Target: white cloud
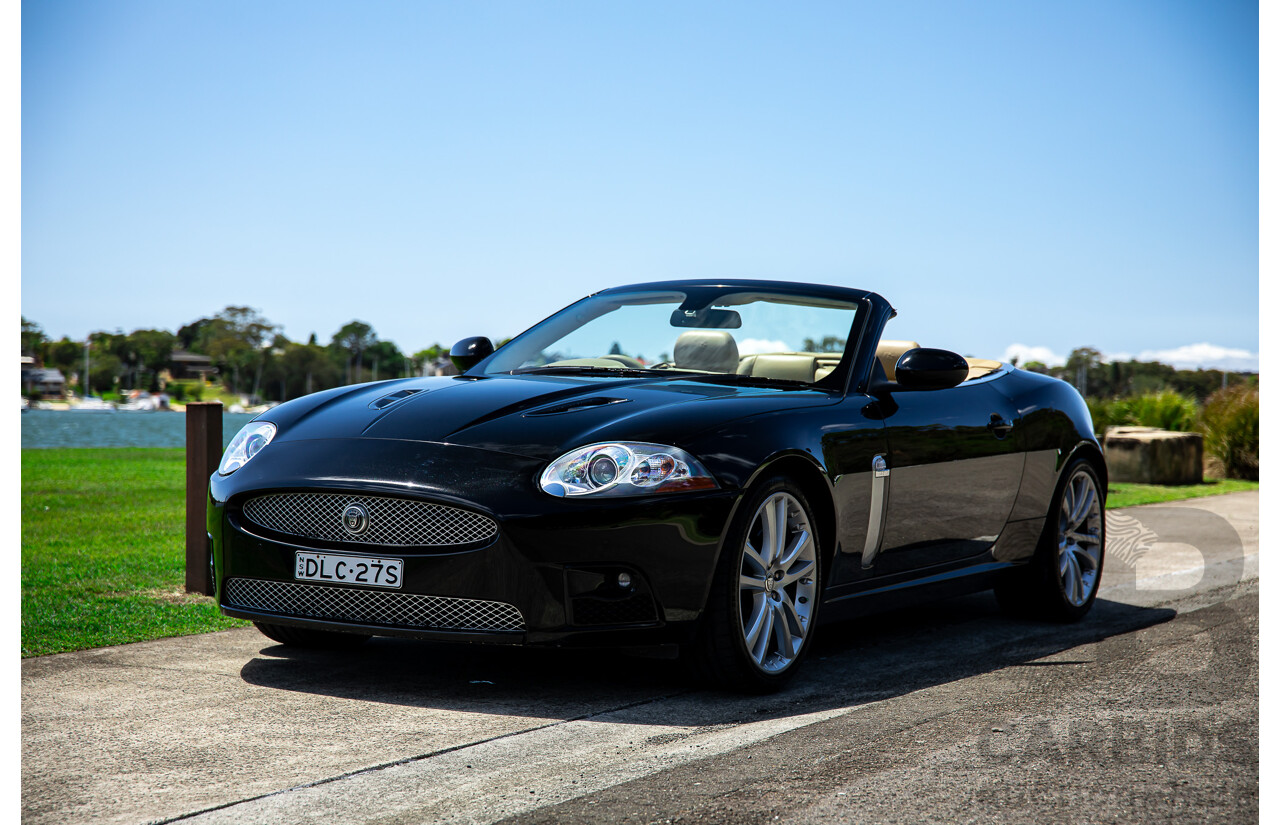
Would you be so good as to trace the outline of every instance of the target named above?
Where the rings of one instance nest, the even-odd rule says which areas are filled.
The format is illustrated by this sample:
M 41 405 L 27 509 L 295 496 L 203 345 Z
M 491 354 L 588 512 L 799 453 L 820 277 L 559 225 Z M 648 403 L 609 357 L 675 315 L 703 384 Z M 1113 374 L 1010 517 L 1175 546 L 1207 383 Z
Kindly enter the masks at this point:
M 1108 363 L 1134 360 L 1141 361 L 1156 361 L 1181 369 L 1220 369 L 1255 372 L 1259 370 L 1259 354 L 1242 349 L 1234 349 L 1206 343 L 1197 343 L 1169 349 L 1155 350 L 1145 350 L 1135 355 L 1128 352 L 1113 352 L 1103 353 L 1102 360 Z M 1017 357 L 1018 363 L 1024 365 L 1030 361 L 1038 361 L 1051 367 L 1062 366 L 1066 361 L 1066 356 L 1060 355 L 1045 346 L 1030 346 L 1018 343 L 1008 346 L 1002 360 L 1008 362 Z
M 1030 346 L 1019 343 L 1015 343 L 1006 348 L 1002 361 L 1011 362 L 1016 358 L 1019 365 L 1025 365 L 1032 361 L 1037 361 L 1051 367 L 1064 366 L 1067 357 L 1058 354 L 1043 346 Z
M 1145 350 L 1138 355 L 1137 361 L 1158 361 L 1182 369 L 1195 369 L 1200 368 L 1245 371 L 1259 371 L 1259 354 L 1242 349 L 1234 349 L 1211 344 L 1206 342 L 1181 346 L 1173 349 L 1155 350 Z
M 784 342 L 779 340 L 772 340 L 748 338 L 738 343 L 738 350 L 740 355 L 746 355 L 783 352 L 790 352 L 794 350 Z

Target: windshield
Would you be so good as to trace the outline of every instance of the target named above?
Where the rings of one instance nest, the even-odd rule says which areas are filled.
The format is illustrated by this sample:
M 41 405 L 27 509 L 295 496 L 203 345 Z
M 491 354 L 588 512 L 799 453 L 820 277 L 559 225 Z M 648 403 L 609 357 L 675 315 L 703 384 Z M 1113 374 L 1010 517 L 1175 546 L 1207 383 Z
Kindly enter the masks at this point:
M 604 294 L 578 302 L 501 347 L 483 367 L 486 374 L 537 372 L 597 374 L 660 375 L 673 372 L 711 376 L 736 376 L 763 380 L 814 383 L 832 374 L 840 363 L 857 309 L 857 304 L 800 296 L 738 291 L 696 300 L 683 291 Z

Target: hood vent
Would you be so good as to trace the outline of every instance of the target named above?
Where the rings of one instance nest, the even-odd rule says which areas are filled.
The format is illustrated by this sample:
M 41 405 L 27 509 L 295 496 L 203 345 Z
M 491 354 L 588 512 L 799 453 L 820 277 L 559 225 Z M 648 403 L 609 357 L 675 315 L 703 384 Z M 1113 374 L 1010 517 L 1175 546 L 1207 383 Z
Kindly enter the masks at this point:
M 369 404 L 369 409 L 382 410 L 411 396 L 422 391 L 421 389 L 405 389 L 382 397 Z
M 587 410 L 614 404 L 624 403 L 630 400 L 625 398 L 599 397 L 591 397 L 593 398 L 577 399 L 528 412 L 523 415 L 527 417 L 553 415 Z

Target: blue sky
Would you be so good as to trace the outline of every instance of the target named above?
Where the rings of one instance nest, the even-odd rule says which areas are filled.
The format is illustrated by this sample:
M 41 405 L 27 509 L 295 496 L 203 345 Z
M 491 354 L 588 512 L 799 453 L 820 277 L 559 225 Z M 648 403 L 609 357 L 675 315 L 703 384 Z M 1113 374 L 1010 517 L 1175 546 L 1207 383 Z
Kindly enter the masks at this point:
M 22 313 L 53 335 L 81 338 L 94 329 L 176 328 L 231 304 L 254 306 L 295 340 L 328 338 L 355 317 L 408 352 L 478 333 L 505 338 L 590 291 L 625 283 L 687 277 L 748 277 L 844 284 L 881 292 L 900 310 L 888 334 L 979 356 L 1037 353 L 1048 359 L 1087 344 L 1107 353 L 1256 368 L 1258 347 L 1258 8 L 1248 2 L 716 3 L 154 2 L 65 0 L 22 7 Z

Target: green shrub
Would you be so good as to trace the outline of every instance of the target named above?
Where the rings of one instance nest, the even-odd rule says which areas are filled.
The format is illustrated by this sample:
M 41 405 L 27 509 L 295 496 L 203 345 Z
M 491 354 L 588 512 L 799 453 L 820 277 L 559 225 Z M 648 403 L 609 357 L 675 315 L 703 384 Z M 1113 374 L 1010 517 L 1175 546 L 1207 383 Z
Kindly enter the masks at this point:
M 1206 400 L 1201 416 L 1201 429 L 1203 433 L 1206 452 L 1220 461 L 1225 475 L 1229 478 L 1257 480 L 1259 469 L 1259 395 L 1257 387 L 1235 386 L 1216 392 Z
M 1140 426 L 1147 426 L 1176 431 L 1191 431 L 1195 429 L 1198 417 L 1198 411 L 1195 401 L 1171 390 L 1164 390 L 1159 392 L 1146 394 L 1119 400 L 1114 403 L 1120 407 L 1112 415 L 1122 418 L 1124 423 Z
M 1191 431 L 1195 429 L 1198 418 L 1198 410 L 1195 401 L 1172 390 L 1163 390 L 1142 395 L 1108 400 L 1100 399 L 1088 399 L 1087 403 L 1093 420 L 1095 432 L 1102 433 L 1109 426 L 1146 426 L 1177 431 Z
M 1093 424 L 1093 429 L 1096 434 L 1103 435 L 1109 426 L 1113 423 L 1110 419 L 1110 407 L 1114 402 L 1098 398 L 1087 398 L 1086 401 Z
M 202 382 L 198 379 L 182 379 L 168 382 L 165 389 L 175 401 L 182 403 L 190 401 L 200 401 L 204 395 L 205 389 Z

